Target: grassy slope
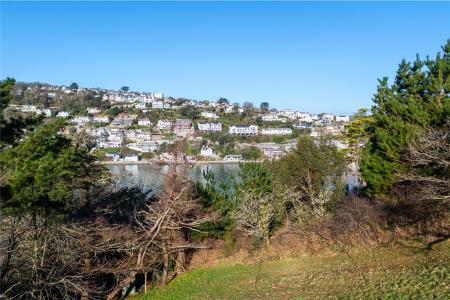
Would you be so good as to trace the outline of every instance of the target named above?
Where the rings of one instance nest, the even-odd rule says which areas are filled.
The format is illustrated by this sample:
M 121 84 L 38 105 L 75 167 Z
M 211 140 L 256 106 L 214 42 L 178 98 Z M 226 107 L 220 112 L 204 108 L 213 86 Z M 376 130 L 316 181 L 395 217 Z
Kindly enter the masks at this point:
M 183 274 L 163 288 L 154 289 L 144 296 L 136 297 L 136 299 L 323 299 L 327 298 L 342 299 L 450 299 L 450 241 L 433 246 L 433 250 L 427 251 L 422 248 L 403 245 L 386 248 L 380 248 L 368 251 L 354 250 L 353 253 L 322 256 L 316 255 L 250 265 L 232 265 L 223 263 L 211 268 L 199 269 Z

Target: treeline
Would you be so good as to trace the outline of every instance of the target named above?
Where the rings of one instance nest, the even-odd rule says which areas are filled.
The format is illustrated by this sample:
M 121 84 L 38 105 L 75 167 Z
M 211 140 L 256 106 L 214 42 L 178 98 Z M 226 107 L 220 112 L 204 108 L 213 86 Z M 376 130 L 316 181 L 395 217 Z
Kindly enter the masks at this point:
M 17 104 L 22 105 L 26 104 L 31 105 L 35 105 L 40 108 L 55 108 L 59 110 L 63 110 L 75 114 L 85 113 L 87 108 L 92 107 L 97 107 L 106 110 L 112 106 L 110 102 L 102 99 L 103 94 L 101 93 L 90 90 L 77 91 L 78 87 L 77 83 L 72 83 L 69 88 L 72 92 L 70 93 L 66 93 L 61 90 L 55 90 L 50 93 L 48 90 L 40 90 L 42 86 L 48 86 L 47 84 L 35 83 L 29 84 L 21 82 L 15 82 L 13 89 L 13 93 L 12 104 Z M 27 89 L 31 86 L 34 89 Z
M 0 169 L 0 297 L 50 299 L 116 299 L 126 297 L 131 291 L 164 284 L 185 270 L 194 251 L 205 247 L 204 239 L 224 239 L 231 244 L 246 237 L 251 250 L 273 243 L 276 233 L 287 232 L 307 241 L 313 236 L 325 245 L 337 244 L 341 246 L 380 241 L 387 238 L 427 236 L 444 240 L 449 237 L 450 171 L 450 40 L 433 60 L 402 62 L 392 85 L 386 79 L 380 80 L 371 113 L 361 110 L 354 117 L 343 137 L 350 147 L 342 152 L 326 137 L 315 139 L 300 135 L 296 148 L 277 161 L 241 165 L 239 177 L 227 182 L 216 182 L 213 172 L 205 171 L 206 184 L 193 184 L 188 177 L 189 165 L 183 162 L 172 164 L 158 193 L 140 188 L 113 189 L 108 174 L 87 150 L 89 141 L 81 136 L 69 140 L 63 133 L 64 122 L 4 117 L 3 111 L 11 101 L 14 79 L 0 81 Z M 363 185 L 353 193 L 346 188 L 345 176 L 349 163 L 361 170 Z M 172 150 L 176 156 L 186 152 L 186 144 L 180 143 Z

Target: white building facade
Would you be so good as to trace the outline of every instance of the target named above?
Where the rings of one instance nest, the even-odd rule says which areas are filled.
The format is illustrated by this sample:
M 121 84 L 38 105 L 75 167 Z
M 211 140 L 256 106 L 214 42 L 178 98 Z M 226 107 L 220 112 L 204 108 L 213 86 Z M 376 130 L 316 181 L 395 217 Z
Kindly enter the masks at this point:
M 292 129 L 288 128 L 265 128 L 263 129 L 262 130 L 262 135 L 291 135 L 292 133 Z
M 198 129 L 203 132 L 221 132 L 222 130 L 222 124 L 220 123 L 200 123 L 199 121 L 198 125 Z
M 233 125 L 229 127 L 229 134 L 234 135 L 258 135 L 258 126 L 256 125 Z

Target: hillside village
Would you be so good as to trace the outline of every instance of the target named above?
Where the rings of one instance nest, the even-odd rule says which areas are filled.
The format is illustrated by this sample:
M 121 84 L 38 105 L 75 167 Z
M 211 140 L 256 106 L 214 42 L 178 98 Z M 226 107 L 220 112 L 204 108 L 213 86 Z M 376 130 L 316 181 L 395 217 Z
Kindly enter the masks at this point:
M 132 162 L 151 160 L 169 161 L 175 159 L 168 154 L 175 143 L 182 139 L 187 139 L 188 149 L 183 159 L 191 161 L 213 160 L 230 161 L 269 159 L 277 159 L 290 150 L 296 143 L 296 139 L 301 133 L 316 137 L 323 135 L 338 136 L 350 120 L 350 116 L 340 116 L 327 113 L 315 114 L 288 109 L 270 109 L 267 102 L 256 108 L 251 102 L 231 103 L 224 97 L 216 101 L 199 101 L 181 98 L 167 97 L 162 93 L 131 92 L 127 86 L 118 91 L 98 88 L 80 88 L 75 82 L 70 86 L 56 86 L 39 83 L 17 83 L 14 87 L 14 102 L 9 109 L 11 114 L 37 114 L 47 118 L 65 118 L 69 122 L 65 134 L 83 134 L 91 140 L 92 152 L 96 152 L 100 160 Z M 338 148 L 346 148 L 336 137 L 334 142 Z

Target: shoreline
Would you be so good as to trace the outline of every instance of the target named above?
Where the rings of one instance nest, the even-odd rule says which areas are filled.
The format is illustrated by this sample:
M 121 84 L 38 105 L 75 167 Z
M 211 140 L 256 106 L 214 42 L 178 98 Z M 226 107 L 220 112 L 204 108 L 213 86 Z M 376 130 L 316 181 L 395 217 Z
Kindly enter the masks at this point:
M 140 160 L 138 161 L 96 161 L 97 164 L 106 165 L 142 165 L 159 166 L 162 164 L 168 164 L 172 162 L 145 160 Z M 243 163 L 243 161 L 231 161 L 217 160 L 214 160 L 210 161 L 192 161 L 188 163 L 196 165 L 209 164 L 236 164 Z M 259 161 L 245 161 L 248 162 L 261 162 Z

